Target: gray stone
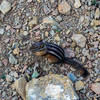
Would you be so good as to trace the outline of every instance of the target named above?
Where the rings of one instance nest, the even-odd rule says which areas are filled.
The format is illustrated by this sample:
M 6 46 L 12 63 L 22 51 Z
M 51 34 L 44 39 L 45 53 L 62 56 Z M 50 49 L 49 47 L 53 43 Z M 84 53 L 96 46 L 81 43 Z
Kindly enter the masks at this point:
M 5 14 L 11 9 L 11 5 L 7 0 L 3 0 L 0 6 L 0 11 L 4 14 Z
M 50 17 L 45 17 L 43 20 L 43 24 L 57 24 L 57 23 L 52 16 L 48 16 Z
M 12 76 L 8 75 L 6 77 L 7 82 L 13 82 L 13 80 L 14 80 Z
M 55 34 L 54 30 L 51 30 L 50 33 L 53 37 Z
M 4 91 L 3 90 L 2 97 L 5 97 L 6 96 L 6 92 Z
M 72 39 L 72 40 L 76 42 L 78 46 L 79 45 L 81 47 L 85 47 L 86 42 L 86 38 L 81 34 L 73 34 Z
M 79 99 L 76 93 L 73 88 L 73 85 L 69 78 L 67 76 L 52 74 L 42 77 L 38 78 L 40 79 L 33 79 L 28 83 L 26 85 L 26 100 L 79 100 Z
M 28 100 L 26 99 L 25 98 L 25 93 L 26 95 L 25 91 L 25 87 L 27 82 L 26 81 L 24 77 L 19 78 L 21 79 L 16 80 L 12 86 L 12 88 L 15 88 L 16 90 L 23 99 L 24 100 Z
M 62 21 L 62 17 L 61 16 L 57 16 L 56 19 L 58 22 Z
M 58 6 L 58 9 L 61 14 L 65 14 L 69 12 L 71 10 L 71 6 L 65 1 L 67 0 L 62 1 Z
M 49 14 L 51 12 L 50 8 L 46 5 L 44 5 L 44 10 L 45 14 Z
M 75 0 L 74 6 L 75 8 L 79 8 L 81 5 L 81 4 L 80 0 Z
M 0 62 L 0 67 L 2 67 L 2 65 L 3 65 L 1 61 Z
M 0 28 L 0 34 L 3 35 L 4 33 L 4 28 Z
M 9 62 L 12 64 L 17 64 L 17 60 L 11 53 L 9 57 Z
M 96 94 L 100 95 L 100 83 L 99 82 L 97 83 L 93 83 L 91 86 L 92 92 L 93 90 Z
M 81 81 L 77 81 L 75 84 L 75 86 L 76 90 L 80 90 L 84 88 L 84 83 Z

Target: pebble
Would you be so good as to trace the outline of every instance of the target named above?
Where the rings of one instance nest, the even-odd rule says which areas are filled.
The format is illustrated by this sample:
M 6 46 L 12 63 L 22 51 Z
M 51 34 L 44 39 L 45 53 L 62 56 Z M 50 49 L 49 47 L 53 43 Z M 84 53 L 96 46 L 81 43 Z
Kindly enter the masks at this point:
M 0 28 L 0 35 L 3 35 L 4 33 L 4 28 Z
M 77 81 L 77 77 L 72 73 L 68 73 L 68 77 L 70 78 L 72 82 L 76 82 Z
M 75 84 L 75 86 L 76 90 L 80 90 L 84 88 L 84 83 L 81 81 L 77 81 Z
M 51 12 L 50 8 L 46 5 L 44 5 L 44 12 L 46 15 L 50 13 Z
M 91 25 L 92 26 L 99 26 L 100 24 L 100 20 L 92 20 Z
M 55 9 L 52 13 L 52 15 L 57 16 L 58 14 L 58 9 Z
M 61 16 L 57 16 L 56 19 L 58 22 L 62 21 L 62 17 Z
M 53 29 L 52 31 L 51 29 L 50 34 L 53 36 L 56 34 Z
M 6 77 L 6 81 L 11 83 L 12 81 L 13 83 L 13 79 L 14 80 L 12 76 L 8 75 Z
M 94 81 L 96 82 L 100 82 L 100 78 L 98 78 Z
M 8 60 L 7 59 L 3 59 L 2 62 L 6 67 L 8 63 Z
M 86 42 L 86 38 L 81 34 L 73 34 L 73 36 L 71 37 L 73 41 L 75 41 L 77 44 L 78 45 L 81 47 L 85 47 Z
M 27 0 L 28 3 L 32 2 L 32 0 Z
M 67 57 L 71 57 L 69 58 L 74 57 L 75 57 L 75 52 L 72 50 L 68 48 L 65 48 L 65 56 Z
M 84 16 L 80 16 L 79 22 L 81 23 L 84 22 L 85 18 Z
M 4 91 L 3 90 L 2 97 L 5 97 L 6 96 L 6 92 Z
M 18 78 L 18 73 L 16 72 L 14 72 L 13 75 L 15 78 Z
M 71 9 L 71 7 L 65 0 L 61 2 L 58 6 L 58 10 L 61 14 L 65 14 L 69 12 Z
M 0 62 L 0 67 L 2 67 L 2 65 L 3 65 L 1 61 Z
M 47 30 L 45 33 L 46 38 L 47 37 L 49 36 L 49 32 Z
M 13 54 L 18 55 L 19 55 L 20 50 L 19 49 L 18 47 L 13 50 Z
M 67 30 L 66 32 L 67 36 L 69 34 L 71 30 Z
M 9 10 L 10 12 L 11 6 L 11 5 L 7 0 L 3 0 L 1 3 L 0 7 L 0 11 L 4 14 L 6 14 Z
M 53 38 L 57 41 L 60 41 L 60 38 L 58 34 Z
M 28 31 L 24 31 L 21 33 L 25 36 L 27 36 L 29 34 Z
M 32 20 L 30 21 L 28 25 L 31 27 L 29 28 L 31 28 L 36 25 L 38 24 L 38 20 L 37 16 L 34 16 Z
M 100 17 L 100 12 L 99 8 L 97 8 L 95 14 L 95 19 L 99 19 Z
M 81 5 L 81 4 L 80 0 L 75 0 L 74 6 L 75 8 L 79 8 Z
M 56 21 L 52 18 L 54 17 L 51 16 L 43 18 L 43 23 L 48 24 L 56 24 Z
M 13 83 L 12 88 L 15 88 L 16 90 L 23 99 L 23 100 L 27 100 L 25 98 L 25 87 L 27 82 L 26 81 L 24 77 L 22 77 L 20 78 L 14 82 L 14 85 Z
M 91 86 L 92 92 L 93 90 L 96 94 L 100 95 L 100 82 L 98 83 L 93 83 Z
M 51 3 L 54 3 L 56 1 L 54 0 L 50 0 Z
M 39 75 L 39 73 L 35 70 L 32 75 L 32 78 L 37 78 Z
M 12 64 L 17 64 L 17 60 L 11 53 L 9 57 L 9 62 Z

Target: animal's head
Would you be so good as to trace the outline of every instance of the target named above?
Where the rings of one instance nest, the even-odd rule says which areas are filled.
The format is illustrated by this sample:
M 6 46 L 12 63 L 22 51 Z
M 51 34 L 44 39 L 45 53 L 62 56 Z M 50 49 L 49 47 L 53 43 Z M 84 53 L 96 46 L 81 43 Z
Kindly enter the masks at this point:
M 38 41 L 40 42 L 35 42 L 35 43 L 31 45 L 30 50 L 33 54 L 40 56 L 42 56 L 46 54 L 46 46 L 44 41 Z

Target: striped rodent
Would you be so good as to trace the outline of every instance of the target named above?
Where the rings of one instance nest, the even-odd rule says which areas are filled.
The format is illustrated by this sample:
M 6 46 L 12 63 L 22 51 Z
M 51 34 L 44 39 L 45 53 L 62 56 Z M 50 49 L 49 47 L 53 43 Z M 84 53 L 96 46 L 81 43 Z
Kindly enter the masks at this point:
M 30 48 L 31 52 L 35 55 L 40 56 L 42 56 L 48 59 L 49 62 L 54 64 L 61 63 L 66 63 L 73 66 L 74 68 L 78 70 L 83 77 L 85 77 L 89 75 L 88 71 L 83 67 L 83 63 L 82 65 L 76 58 L 73 58 L 65 57 L 65 53 L 63 48 L 55 44 L 48 42 L 44 41 L 41 41 L 37 42 L 33 44 L 32 45 Z

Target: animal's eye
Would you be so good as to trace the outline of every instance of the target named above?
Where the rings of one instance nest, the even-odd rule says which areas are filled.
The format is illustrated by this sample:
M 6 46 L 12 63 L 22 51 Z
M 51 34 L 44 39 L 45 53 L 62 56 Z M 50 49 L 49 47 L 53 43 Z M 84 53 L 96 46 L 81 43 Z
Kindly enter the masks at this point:
M 40 45 L 40 48 L 43 48 L 44 46 L 44 44 Z

